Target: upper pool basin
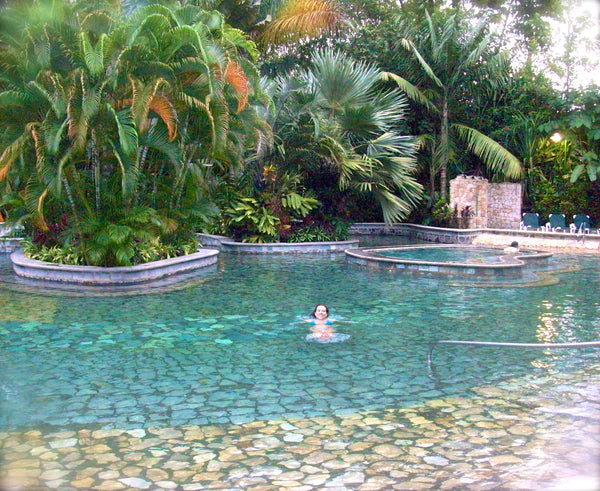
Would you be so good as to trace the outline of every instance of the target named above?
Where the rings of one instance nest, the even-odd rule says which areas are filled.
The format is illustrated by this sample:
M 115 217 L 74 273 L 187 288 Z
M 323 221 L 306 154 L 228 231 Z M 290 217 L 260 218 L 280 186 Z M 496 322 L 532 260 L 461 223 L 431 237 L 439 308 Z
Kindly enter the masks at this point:
M 346 250 L 347 257 L 353 262 L 373 268 L 418 272 L 460 275 L 504 276 L 506 275 L 521 276 L 524 270 L 531 266 L 546 266 L 554 254 L 532 250 L 522 250 L 516 253 L 506 253 L 502 247 L 484 247 L 472 245 L 408 245 L 399 246 L 365 247 Z

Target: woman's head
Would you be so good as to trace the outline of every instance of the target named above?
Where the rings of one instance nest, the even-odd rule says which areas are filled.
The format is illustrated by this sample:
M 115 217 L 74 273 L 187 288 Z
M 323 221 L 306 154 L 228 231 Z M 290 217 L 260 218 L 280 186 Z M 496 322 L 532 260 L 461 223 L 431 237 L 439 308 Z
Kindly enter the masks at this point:
M 327 318 L 329 314 L 328 307 L 324 304 L 317 304 L 314 309 L 311 315 L 316 318 L 318 319 L 322 319 Z

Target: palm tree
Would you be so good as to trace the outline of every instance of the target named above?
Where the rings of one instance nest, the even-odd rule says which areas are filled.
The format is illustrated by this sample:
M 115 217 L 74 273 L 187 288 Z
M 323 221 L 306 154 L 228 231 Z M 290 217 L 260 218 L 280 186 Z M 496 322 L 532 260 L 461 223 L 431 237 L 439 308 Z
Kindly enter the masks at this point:
M 278 6 L 273 12 L 273 19 L 265 24 L 265 28 L 260 35 L 260 40 L 267 45 L 290 43 L 324 34 L 333 34 L 347 23 L 338 3 L 333 0 L 287 0 L 282 2 L 274 2 L 273 6 Z
M 157 235 L 173 234 L 194 224 L 190 218 L 200 214 L 207 200 L 202 194 L 206 167 L 227 169 L 243 161 L 244 153 L 269 130 L 248 101 L 258 95 L 258 75 L 252 59 L 257 55 L 254 43 L 242 32 L 227 25 L 220 14 L 192 7 L 180 8 L 152 5 L 138 9 L 128 18 L 121 17 L 118 10 L 88 10 L 86 2 L 71 3 L 53 2 L 50 11 L 44 2 L 34 2 L 29 9 L 18 8 L 3 13 L 0 40 L 0 61 L 5 68 L 0 77 L 0 117 L 4 130 L 0 138 L 0 178 L 6 191 L 19 192 L 29 209 L 32 226 L 45 233 L 60 221 L 74 233 L 64 235 L 81 243 L 89 239 L 90 229 L 103 236 L 127 232 L 131 243 L 137 238 L 122 227 L 154 230 Z M 117 263 L 126 263 L 133 248 L 121 248 Z
M 507 80 L 509 67 L 504 56 L 490 54 L 485 25 L 467 27 L 456 14 L 434 18 L 425 12 L 425 22 L 416 29 L 399 20 L 401 36 L 398 44 L 411 55 L 411 64 L 406 66 L 403 59 L 395 73 L 407 74 L 403 77 L 391 73 L 387 74 L 411 99 L 424 106 L 433 120 L 432 133 L 422 138 L 423 148 L 429 148 L 431 171 L 433 175 L 439 172 L 442 198 L 447 198 L 447 166 L 455 157 L 455 150 L 462 141 L 492 172 L 511 178 L 518 178 L 522 172 L 519 160 L 502 146 L 481 132 L 460 122 L 460 115 L 468 111 L 468 103 L 473 100 L 473 93 L 487 90 L 490 94 Z
M 389 223 L 406 217 L 421 195 L 421 187 L 414 178 L 416 148 L 414 138 L 400 134 L 399 128 L 404 116 L 406 101 L 399 91 L 384 88 L 381 71 L 369 64 L 357 62 L 331 50 L 324 50 L 313 55 L 311 69 L 289 74 L 270 82 L 275 108 L 268 115 L 277 143 L 275 151 L 263 160 L 294 171 L 301 171 L 307 178 L 307 184 L 318 192 L 325 193 L 328 180 L 334 180 L 340 191 L 351 190 L 372 196 L 381 204 L 384 220 Z M 328 202 L 325 196 L 321 201 Z
M 323 34 L 333 34 L 346 23 L 346 19 L 342 11 L 339 3 L 334 0 L 272 0 L 268 1 L 250 0 L 164 0 L 158 2 L 154 0 L 120 0 L 125 10 L 130 13 L 139 8 L 158 3 L 171 4 L 179 4 L 183 6 L 199 6 L 208 11 L 215 10 L 221 13 L 228 24 L 248 34 L 256 41 L 264 46 L 272 46 L 289 43 Z

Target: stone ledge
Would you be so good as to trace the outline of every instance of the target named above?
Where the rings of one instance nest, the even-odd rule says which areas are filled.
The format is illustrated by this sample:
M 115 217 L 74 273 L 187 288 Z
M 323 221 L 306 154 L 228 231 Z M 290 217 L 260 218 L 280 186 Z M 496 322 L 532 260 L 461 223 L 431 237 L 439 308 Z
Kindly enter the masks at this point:
M 6 237 L 0 237 L 0 254 L 9 254 L 15 251 L 19 248 L 21 244 L 22 238 Z
M 508 246 L 512 240 L 517 240 L 520 244 L 528 247 L 571 250 L 575 251 L 580 250 L 596 251 L 600 249 L 600 233 L 579 234 L 566 232 L 533 231 L 529 230 L 484 228 L 462 229 L 445 228 L 403 223 L 392 224 L 376 223 L 355 223 L 350 230 L 351 234 L 362 235 L 405 236 L 416 240 L 435 243 L 452 244 L 499 245 Z
M 379 223 L 354 223 L 350 229 L 350 233 L 360 235 L 382 235 L 405 236 L 421 241 L 446 244 L 470 244 L 482 231 L 482 229 L 462 229 L 444 228 L 404 223 L 389 224 Z
M 359 240 L 353 240 L 328 242 L 278 243 L 280 242 L 268 243 L 246 243 L 233 241 L 227 237 L 217 235 L 203 234 L 198 234 L 198 240 L 204 245 L 215 247 L 224 252 L 243 254 L 296 254 L 319 253 L 342 253 L 349 248 L 358 246 Z
M 349 249 L 345 252 L 349 260 L 360 265 L 376 269 L 391 270 L 399 270 L 467 276 L 471 275 L 484 276 L 522 276 L 522 270 L 530 266 L 545 265 L 549 261 L 553 254 L 549 252 L 529 251 L 513 254 L 504 254 L 502 247 L 495 247 L 499 261 L 495 263 L 477 262 L 469 262 L 457 260 L 435 260 L 404 257 L 385 256 L 379 252 L 390 250 L 396 250 L 409 251 L 445 249 L 449 247 L 465 250 L 478 250 L 477 246 L 461 244 L 443 245 L 429 245 L 385 246 Z
M 21 250 L 14 251 L 10 256 L 14 272 L 19 276 L 26 278 L 45 281 L 105 286 L 131 284 L 146 282 L 177 274 L 207 267 L 216 264 L 219 251 L 212 249 L 202 249 L 193 254 L 143 264 L 129 267 L 110 267 L 63 265 L 30 259 L 25 256 Z

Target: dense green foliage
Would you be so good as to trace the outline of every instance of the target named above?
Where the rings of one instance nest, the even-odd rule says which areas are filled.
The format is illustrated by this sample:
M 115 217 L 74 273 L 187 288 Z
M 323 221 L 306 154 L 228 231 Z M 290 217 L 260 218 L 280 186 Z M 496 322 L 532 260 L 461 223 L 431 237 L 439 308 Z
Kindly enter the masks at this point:
M 428 189 L 424 202 L 409 217 L 410 221 L 432 223 L 448 189 L 444 182 L 460 174 L 473 174 L 497 181 L 515 175 L 508 167 L 489 165 L 483 156 L 475 154 L 452 128 L 453 122 L 476 131 L 473 135 L 489 137 L 488 144 L 498 143 L 521 163 L 521 181 L 524 188 L 524 211 L 535 211 L 543 215 L 560 212 L 570 215 L 572 209 L 591 215 L 594 223 L 600 226 L 599 181 L 587 181 L 594 173 L 598 141 L 594 131 L 600 99 L 598 87 L 593 85 L 583 89 L 572 89 L 574 60 L 584 67 L 585 58 L 577 58 L 572 45 L 566 43 L 566 54 L 546 49 L 553 41 L 551 19 L 578 9 L 572 0 L 564 11 L 558 2 L 453 2 L 450 10 L 440 2 L 403 1 L 400 9 L 395 1 L 363 0 L 348 0 L 341 3 L 355 14 L 355 29 L 333 39 L 313 41 L 269 63 L 269 70 L 292 62 L 306 63 L 306 53 L 323 43 L 331 43 L 357 59 L 368 60 L 399 77 L 412 102 L 406 118 L 409 132 L 420 139 L 418 180 Z M 579 18 L 570 28 L 570 42 L 584 24 Z M 556 130 L 565 137 L 561 145 L 550 144 L 550 138 Z M 448 130 L 443 127 L 445 98 L 447 102 Z M 597 39 L 589 52 L 598 52 L 600 45 Z M 560 76 L 559 83 L 546 77 L 554 73 Z M 506 51 L 510 54 L 510 66 L 506 62 Z M 468 63 L 461 66 L 461 56 Z
M 86 264 L 125 265 L 141 260 L 152 243 L 158 252 L 164 244 L 188 244 L 201 221 L 211 214 L 212 201 L 206 193 L 207 173 L 225 173 L 242 166 L 247 152 L 261 136 L 271 131 L 248 102 L 261 94 L 253 61 L 257 48 L 242 31 L 229 27 L 219 13 L 195 7 L 169 7 L 150 5 L 125 18 L 112 9 L 89 9 L 91 2 L 64 3 L 39 0 L 26 9 L 18 7 L 3 12 L 1 32 L 0 120 L 2 124 L 0 174 L 3 183 L 2 206 L 10 218 L 21 220 L 38 245 L 59 246 L 75 250 Z
M 323 204 L 323 213 L 338 216 L 344 212 L 334 204 L 342 202 L 348 190 L 369 195 L 380 205 L 384 219 L 389 222 L 405 218 L 420 197 L 422 187 L 414 180 L 416 142 L 414 138 L 405 134 L 404 120 L 407 101 L 402 93 L 384 82 L 385 74 L 371 64 L 356 62 L 342 53 L 330 50 L 315 52 L 308 69 L 293 71 L 270 82 L 269 89 L 275 106 L 266 116 L 277 138 L 277 143 L 271 152 L 262 156 L 259 165 L 267 163 L 285 171 L 305 176 L 305 184 Z
M 459 226 L 464 217 L 447 207 L 448 181 L 459 174 L 474 174 L 494 180 L 514 179 L 524 183 L 523 211 L 590 215 L 594 226 L 600 224 L 600 94 L 597 86 L 572 90 L 570 56 L 544 66 L 564 66 L 564 92 L 534 68 L 551 40 L 549 18 L 562 10 L 556 0 L 534 2 L 432 2 L 380 0 L 275 0 L 268 2 L 217 0 L 28 0 L 3 6 L 0 28 L 0 212 L 10 223 L 24 224 L 30 253 L 47 259 L 80 264 L 127 265 L 194 251 L 196 231 L 227 234 L 244 241 L 307 241 L 345 238 L 350 221 L 402 221 Z

